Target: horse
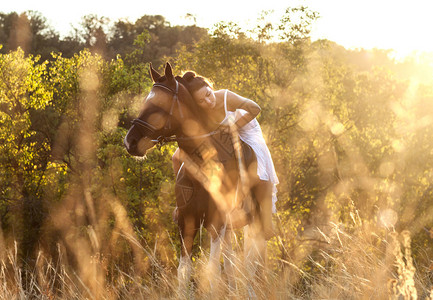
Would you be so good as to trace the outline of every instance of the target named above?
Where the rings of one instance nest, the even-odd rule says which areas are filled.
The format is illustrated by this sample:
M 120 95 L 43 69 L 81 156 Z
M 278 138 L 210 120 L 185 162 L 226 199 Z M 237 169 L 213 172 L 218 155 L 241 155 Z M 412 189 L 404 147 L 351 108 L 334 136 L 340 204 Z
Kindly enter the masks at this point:
M 251 197 L 249 183 L 255 181 L 258 174 L 247 170 L 256 170 L 256 160 L 253 150 L 226 127 L 211 131 L 206 128 L 203 115 L 179 76 L 174 77 L 171 65 L 166 62 L 164 75 L 159 74 L 150 63 L 150 74 L 153 81 L 153 85 L 143 105 L 138 117 L 134 120 L 124 139 L 124 144 L 129 154 L 136 156 L 144 156 L 147 151 L 159 143 L 177 141 L 183 162 L 176 177 L 175 192 L 177 208 L 174 215 L 177 222 L 181 241 L 181 250 L 178 269 L 179 288 L 186 289 L 192 270 L 191 257 L 194 239 L 201 225 L 211 234 L 211 244 L 208 268 L 210 272 L 219 271 L 219 258 L 224 244 L 224 267 L 231 289 L 235 286 L 233 275 L 233 264 L 229 231 L 247 225 L 251 228 L 258 228 L 256 215 L 259 208 L 256 201 Z M 266 242 L 257 234 L 260 252 L 258 255 L 262 257 Z

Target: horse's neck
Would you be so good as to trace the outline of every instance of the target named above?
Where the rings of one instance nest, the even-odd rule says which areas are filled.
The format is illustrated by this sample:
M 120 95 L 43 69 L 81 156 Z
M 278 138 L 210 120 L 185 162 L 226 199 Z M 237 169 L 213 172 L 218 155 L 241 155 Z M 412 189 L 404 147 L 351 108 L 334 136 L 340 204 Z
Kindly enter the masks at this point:
M 200 116 L 195 115 L 193 111 L 183 102 L 183 117 L 180 123 L 180 130 L 176 134 L 178 138 L 178 145 L 184 152 L 193 157 L 206 157 L 212 159 L 221 159 L 221 156 L 227 157 L 233 154 L 233 143 L 231 139 L 231 133 L 226 130 L 217 129 L 220 124 L 213 126 L 209 129 L 209 125 L 200 123 L 210 120 L 201 120 Z
M 178 144 L 181 149 L 187 154 L 198 161 L 211 159 L 212 160 L 228 161 L 235 158 L 234 153 L 234 148 L 232 136 L 232 133 L 226 129 L 226 130 L 220 129 L 210 133 L 206 132 L 201 135 L 191 136 L 178 139 Z

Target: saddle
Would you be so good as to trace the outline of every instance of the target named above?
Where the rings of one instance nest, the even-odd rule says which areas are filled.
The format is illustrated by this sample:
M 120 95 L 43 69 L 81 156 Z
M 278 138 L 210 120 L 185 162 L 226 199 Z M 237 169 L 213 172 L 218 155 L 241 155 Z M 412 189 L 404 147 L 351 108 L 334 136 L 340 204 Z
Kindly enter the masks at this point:
M 232 134 L 229 127 L 224 126 L 215 131 L 210 137 L 194 145 L 179 145 L 185 154 L 181 157 L 183 164 L 177 176 L 175 190 L 177 202 L 177 207 L 173 214 L 174 221 L 176 220 L 180 209 L 185 209 L 194 202 L 194 210 L 203 210 L 204 213 L 208 210 L 207 199 L 219 203 L 221 208 L 226 211 L 227 220 L 231 228 L 239 228 L 251 222 L 253 214 L 258 205 L 256 200 L 253 198 L 249 188 L 249 177 L 248 170 L 252 164 L 256 164 L 256 158 L 254 152 L 251 147 Z M 233 191 L 235 188 L 235 193 L 231 192 L 230 194 L 232 198 L 225 202 L 232 202 L 226 208 L 223 203 L 216 198 L 227 198 L 224 194 L 224 190 L 228 190 Z M 222 186 L 219 191 L 214 192 L 221 183 Z M 197 201 L 191 201 L 197 197 Z M 219 194 L 222 189 L 223 193 Z M 216 178 L 220 178 L 219 182 Z

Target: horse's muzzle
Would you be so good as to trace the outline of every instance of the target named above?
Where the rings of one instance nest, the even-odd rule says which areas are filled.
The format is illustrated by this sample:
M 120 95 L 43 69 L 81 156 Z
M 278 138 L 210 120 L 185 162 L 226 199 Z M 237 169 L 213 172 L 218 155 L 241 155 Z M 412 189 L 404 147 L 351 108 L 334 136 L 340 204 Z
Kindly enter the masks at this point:
M 138 141 L 134 139 L 128 138 L 128 134 L 124 139 L 124 144 L 126 149 L 129 154 L 135 156 L 139 156 L 141 157 L 145 155 L 147 151 L 148 150 L 157 144 L 151 139 L 146 137 L 139 140 Z

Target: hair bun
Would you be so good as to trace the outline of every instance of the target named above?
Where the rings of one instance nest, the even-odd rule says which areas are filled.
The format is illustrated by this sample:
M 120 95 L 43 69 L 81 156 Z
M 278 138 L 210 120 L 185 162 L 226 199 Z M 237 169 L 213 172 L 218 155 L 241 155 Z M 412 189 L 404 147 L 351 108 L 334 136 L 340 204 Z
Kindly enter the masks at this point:
M 193 71 L 189 71 L 187 72 L 183 75 L 183 79 L 187 81 L 191 81 L 192 79 L 196 77 L 196 73 L 192 72 Z

